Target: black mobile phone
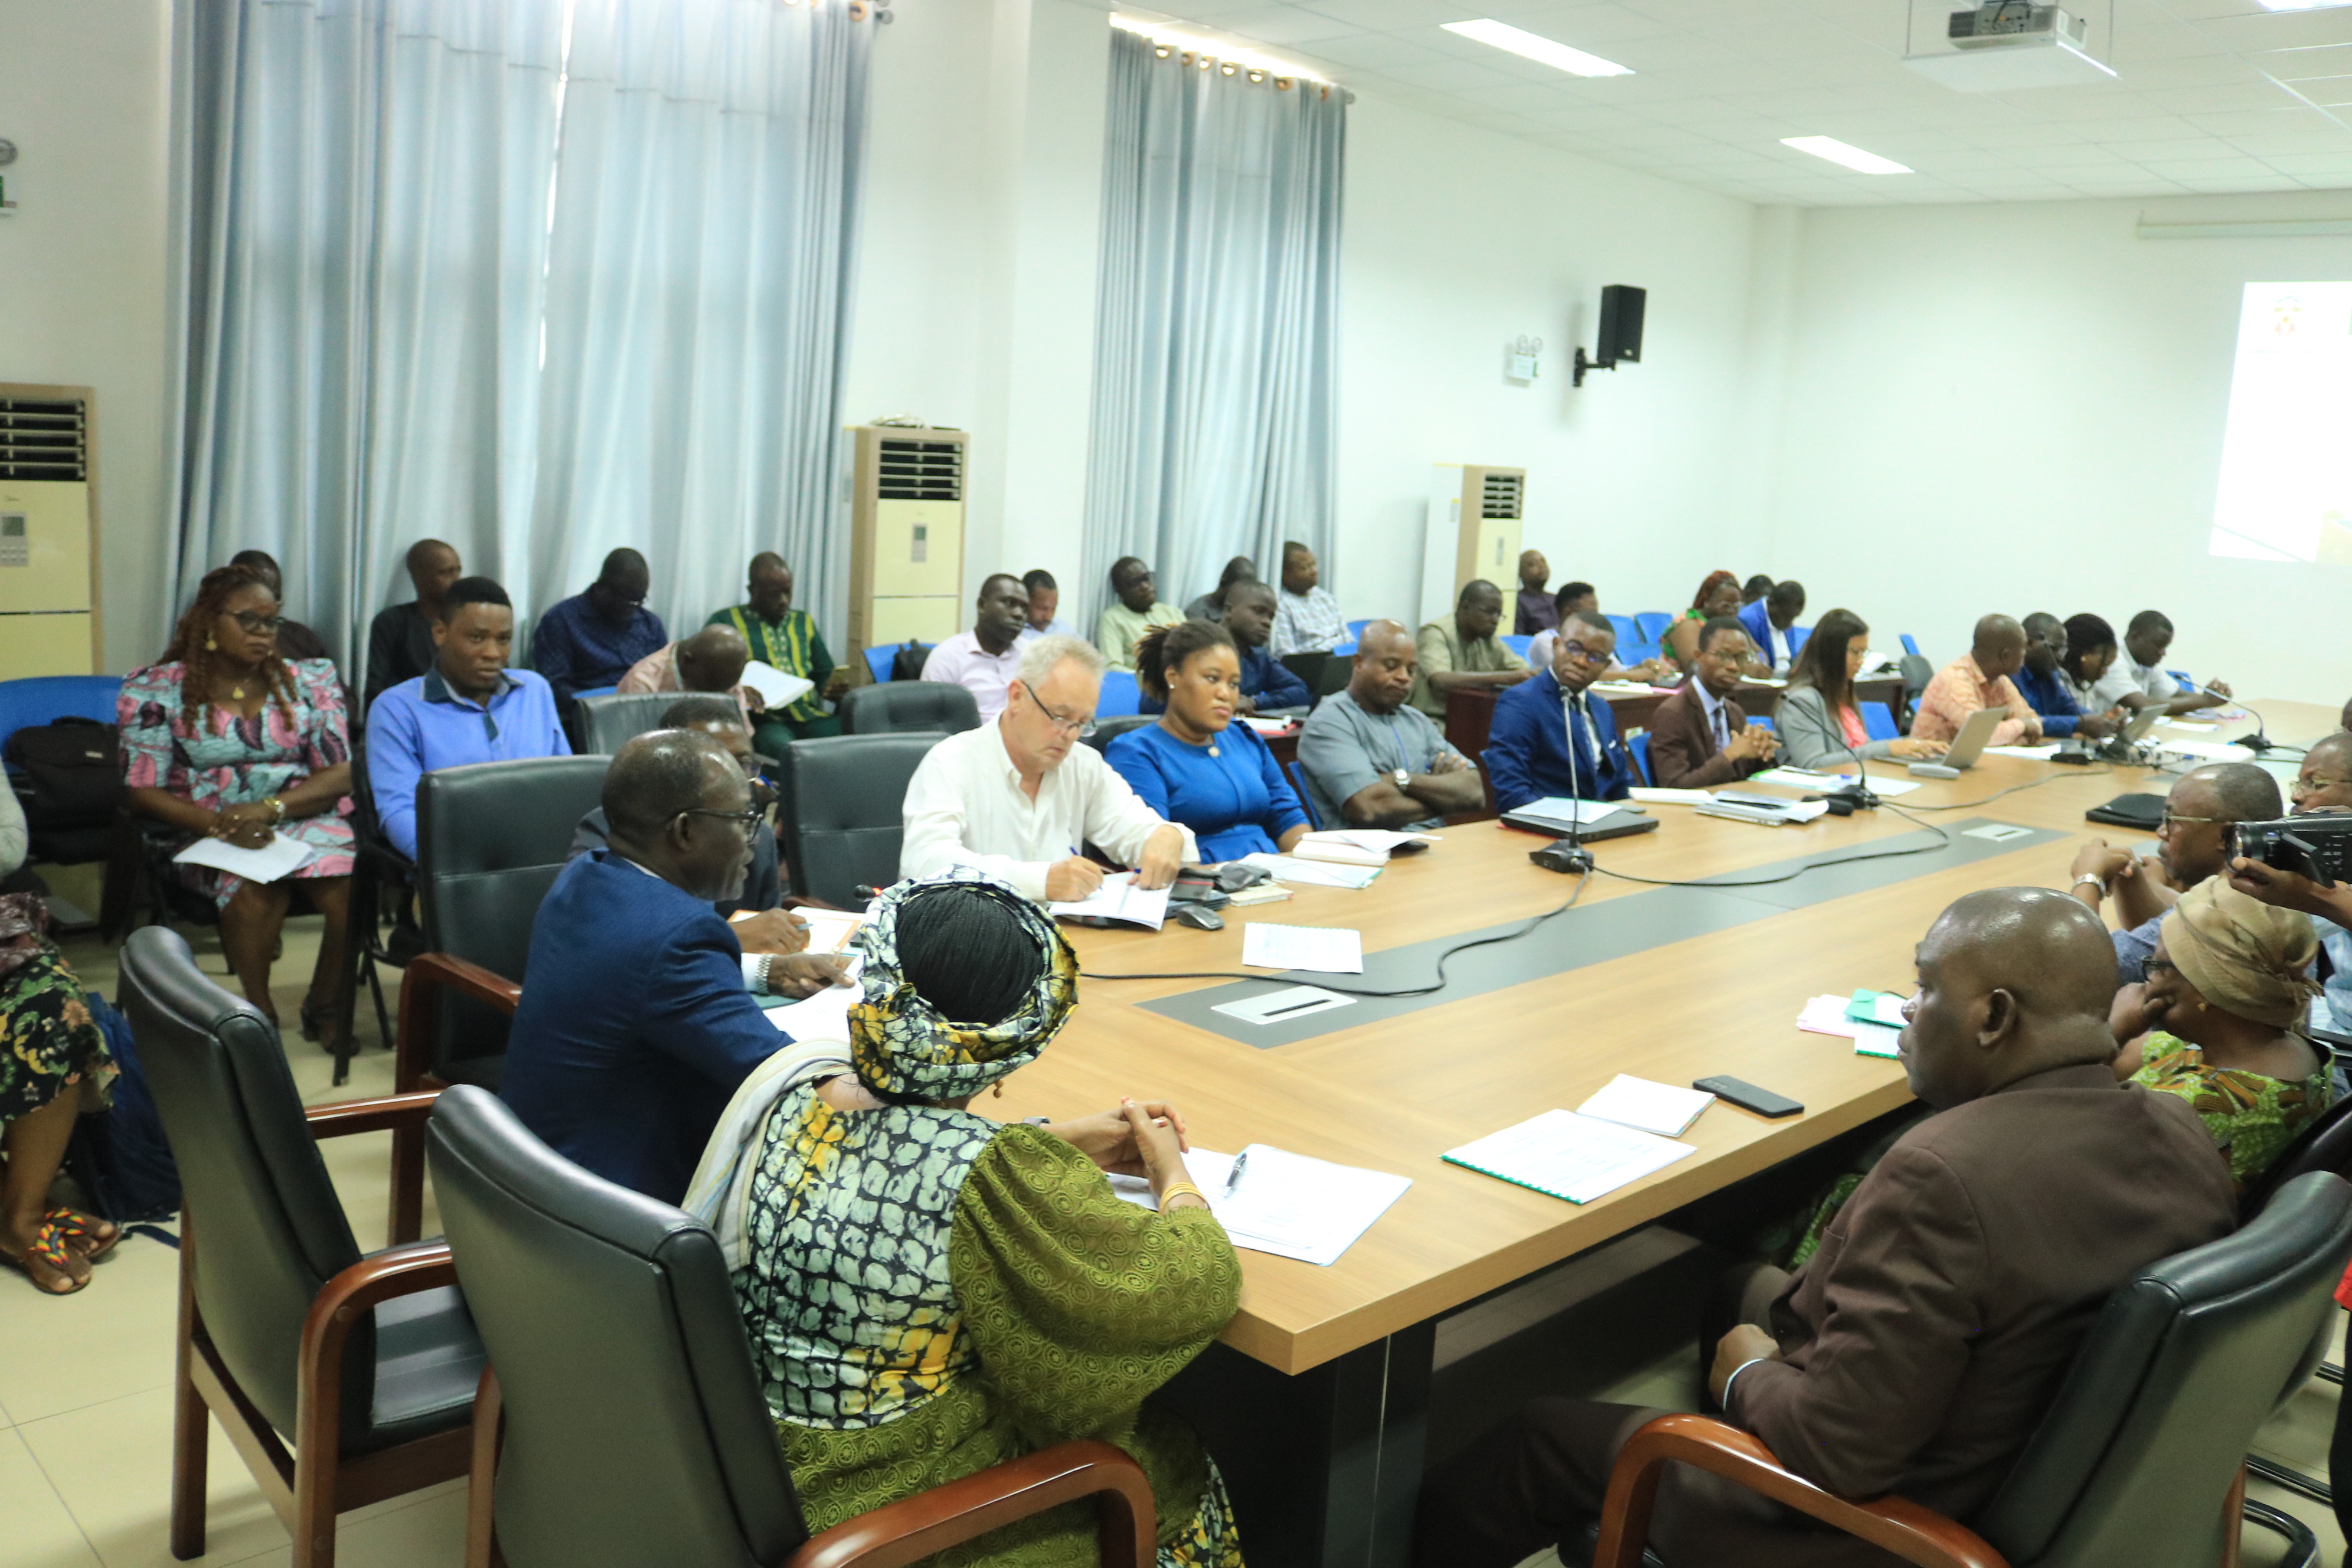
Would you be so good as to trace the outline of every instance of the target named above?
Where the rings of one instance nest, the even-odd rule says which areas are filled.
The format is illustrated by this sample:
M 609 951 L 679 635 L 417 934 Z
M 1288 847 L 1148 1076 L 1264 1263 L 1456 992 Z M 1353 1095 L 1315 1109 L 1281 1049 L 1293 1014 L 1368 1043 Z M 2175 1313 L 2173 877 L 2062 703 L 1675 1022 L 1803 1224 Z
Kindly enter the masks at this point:
M 1694 1081 L 1693 1088 L 1714 1094 L 1724 1100 L 1768 1118 L 1777 1118 L 1801 1113 L 1804 1109 L 1801 1103 L 1732 1077 L 1720 1075 Z

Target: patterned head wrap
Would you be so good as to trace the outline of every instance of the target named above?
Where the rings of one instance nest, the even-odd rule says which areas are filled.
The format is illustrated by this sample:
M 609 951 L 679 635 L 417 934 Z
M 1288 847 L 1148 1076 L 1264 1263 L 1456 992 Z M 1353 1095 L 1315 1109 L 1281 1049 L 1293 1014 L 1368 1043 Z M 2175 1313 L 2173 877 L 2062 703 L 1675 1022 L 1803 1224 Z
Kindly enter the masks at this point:
M 1041 906 L 975 868 L 956 868 L 937 876 L 897 885 L 883 894 L 853 940 L 863 953 L 863 998 L 850 1008 L 851 1057 L 856 1076 L 865 1087 L 886 1100 L 945 1102 L 971 1097 L 1034 1058 L 1063 1026 L 1076 1003 L 1077 957 Z M 949 887 L 961 888 L 993 900 L 1013 914 L 1044 959 L 1027 999 L 1002 1022 L 986 1027 L 967 1027 L 942 1016 L 903 975 L 897 942 L 899 915 L 909 902 Z
M 2308 918 L 2263 902 L 2229 886 L 2224 879 L 2214 876 L 2182 894 L 2159 928 L 2168 955 L 2189 984 L 2211 1004 L 2235 1016 L 2284 1029 L 2297 1024 L 2308 998 L 2320 990 L 2307 976 L 2317 942 Z

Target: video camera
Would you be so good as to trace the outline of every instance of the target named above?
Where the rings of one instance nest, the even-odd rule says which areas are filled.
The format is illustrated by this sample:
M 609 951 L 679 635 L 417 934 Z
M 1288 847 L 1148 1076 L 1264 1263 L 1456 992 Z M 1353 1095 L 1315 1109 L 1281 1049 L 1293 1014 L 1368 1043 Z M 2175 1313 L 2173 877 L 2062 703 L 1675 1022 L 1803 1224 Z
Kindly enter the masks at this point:
M 2279 869 L 2295 872 L 2325 887 L 2352 878 L 2352 812 L 2330 812 L 2304 815 L 2273 821 L 2239 823 L 2234 829 L 2238 854 Z

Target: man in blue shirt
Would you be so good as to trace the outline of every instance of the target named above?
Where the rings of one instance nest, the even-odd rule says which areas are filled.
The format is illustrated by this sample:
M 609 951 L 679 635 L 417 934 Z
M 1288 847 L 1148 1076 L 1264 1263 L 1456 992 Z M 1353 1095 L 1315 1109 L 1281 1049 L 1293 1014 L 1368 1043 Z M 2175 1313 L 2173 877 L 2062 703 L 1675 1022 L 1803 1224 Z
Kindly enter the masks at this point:
M 536 673 L 509 669 L 515 622 L 509 597 L 499 584 L 485 577 L 461 578 L 445 591 L 431 626 L 436 660 L 431 670 L 383 690 L 370 709 L 366 731 L 366 769 L 376 814 L 387 839 L 412 860 L 417 854 L 417 788 L 422 773 L 460 764 L 571 754 L 548 683 Z
M 668 1204 L 679 1202 L 725 1104 L 751 1071 L 792 1039 L 766 1018 L 747 984 L 740 945 L 713 903 L 739 896 L 751 858 L 751 836 L 766 804 L 720 743 L 700 731 L 666 729 L 632 739 L 615 754 L 602 792 L 610 847 L 574 858 L 559 876 L 535 917 L 525 991 L 511 1028 L 500 1093 L 522 1121 L 561 1154 L 599 1175 Z M 760 988 L 792 995 L 845 982 L 842 961 L 827 954 L 755 959 Z
M 2120 710 L 2093 715 L 2084 715 L 2060 668 L 2069 649 L 2064 624 L 2047 612 L 2026 616 L 2021 625 L 2028 639 L 2023 667 L 2011 678 L 2019 692 L 2040 717 L 2044 736 L 2052 738 L 2078 734 L 2087 737 L 2100 737 L 2114 733 L 2124 719 Z
M 1761 597 L 1741 608 L 1737 617 L 1747 630 L 1768 672 L 1780 668 L 1780 655 L 1775 652 L 1773 632 L 1779 632 L 1781 649 L 1792 664 L 1798 649 L 1797 640 L 1790 635 L 1795 622 L 1806 605 L 1806 592 L 1801 582 L 1787 580 L 1776 583 Z
M 1601 801 L 1623 799 L 1640 776 L 1617 731 L 1608 702 L 1589 700 L 1587 689 L 1612 665 L 1616 634 L 1605 618 L 1594 613 L 1572 612 L 1561 621 L 1548 669 L 1503 693 L 1496 701 L 1484 760 L 1498 809 L 1508 812 L 1547 796 Z
M 613 687 L 639 661 L 669 643 L 661 617 L 645 607 L 650 583 L 649 568 L 641 553 L 624 547 L 607 554 L 596 581 L 584 592 L 550 606 L 539 624 L 532 645 L 532 663 L 566 707 L 580 691 Z

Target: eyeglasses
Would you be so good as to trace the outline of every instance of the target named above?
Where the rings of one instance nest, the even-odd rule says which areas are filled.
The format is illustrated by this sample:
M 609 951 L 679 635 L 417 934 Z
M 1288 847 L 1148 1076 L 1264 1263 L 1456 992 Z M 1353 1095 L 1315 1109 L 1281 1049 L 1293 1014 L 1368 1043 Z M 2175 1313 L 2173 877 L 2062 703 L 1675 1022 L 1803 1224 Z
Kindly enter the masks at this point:
M 276 616 L 263 616 L 248 612 L 231 612 L 232 616 L 246 632 L 254 634 L 264 633 L 275 636 L 284 623 L 284 617 Z
M 751 805 L 746 810 L 735 812 L 722 811 L 712 808 L 689 808 L 677 814 L 681 816 L 702 815 L 737 823 L 747 834 L 753 833 L 778 799 L 775 790 L 763 780 L 755 778 L 750 781 Z
M 2143 961 L 2142 966 L 2145 974 L 2150 977 L 2162 973 L 2178 974 L 2179 971 L 2178 965 L 2168 959 L 2150 957 Z
M 2306 777 L 2299 776 L 2289 784 L 2290 798 L 2297 798 L 2326 790 L 2352 784 L 2352 778 Z
M 1570 641 L 1560 645 L 1561 650 L 1571 659 L 1581 662 L 1601 658 L 1607 656 L 1594 651 L 1580 641 Z
M 1070 718 L 1057 712 L 1046 705 L 1032 685 L 1024 679 L 1016 680 L 1047 721 L 1058 732 L 1082 739 L 1097 733 L 1097 725 L 1092 717 Z

